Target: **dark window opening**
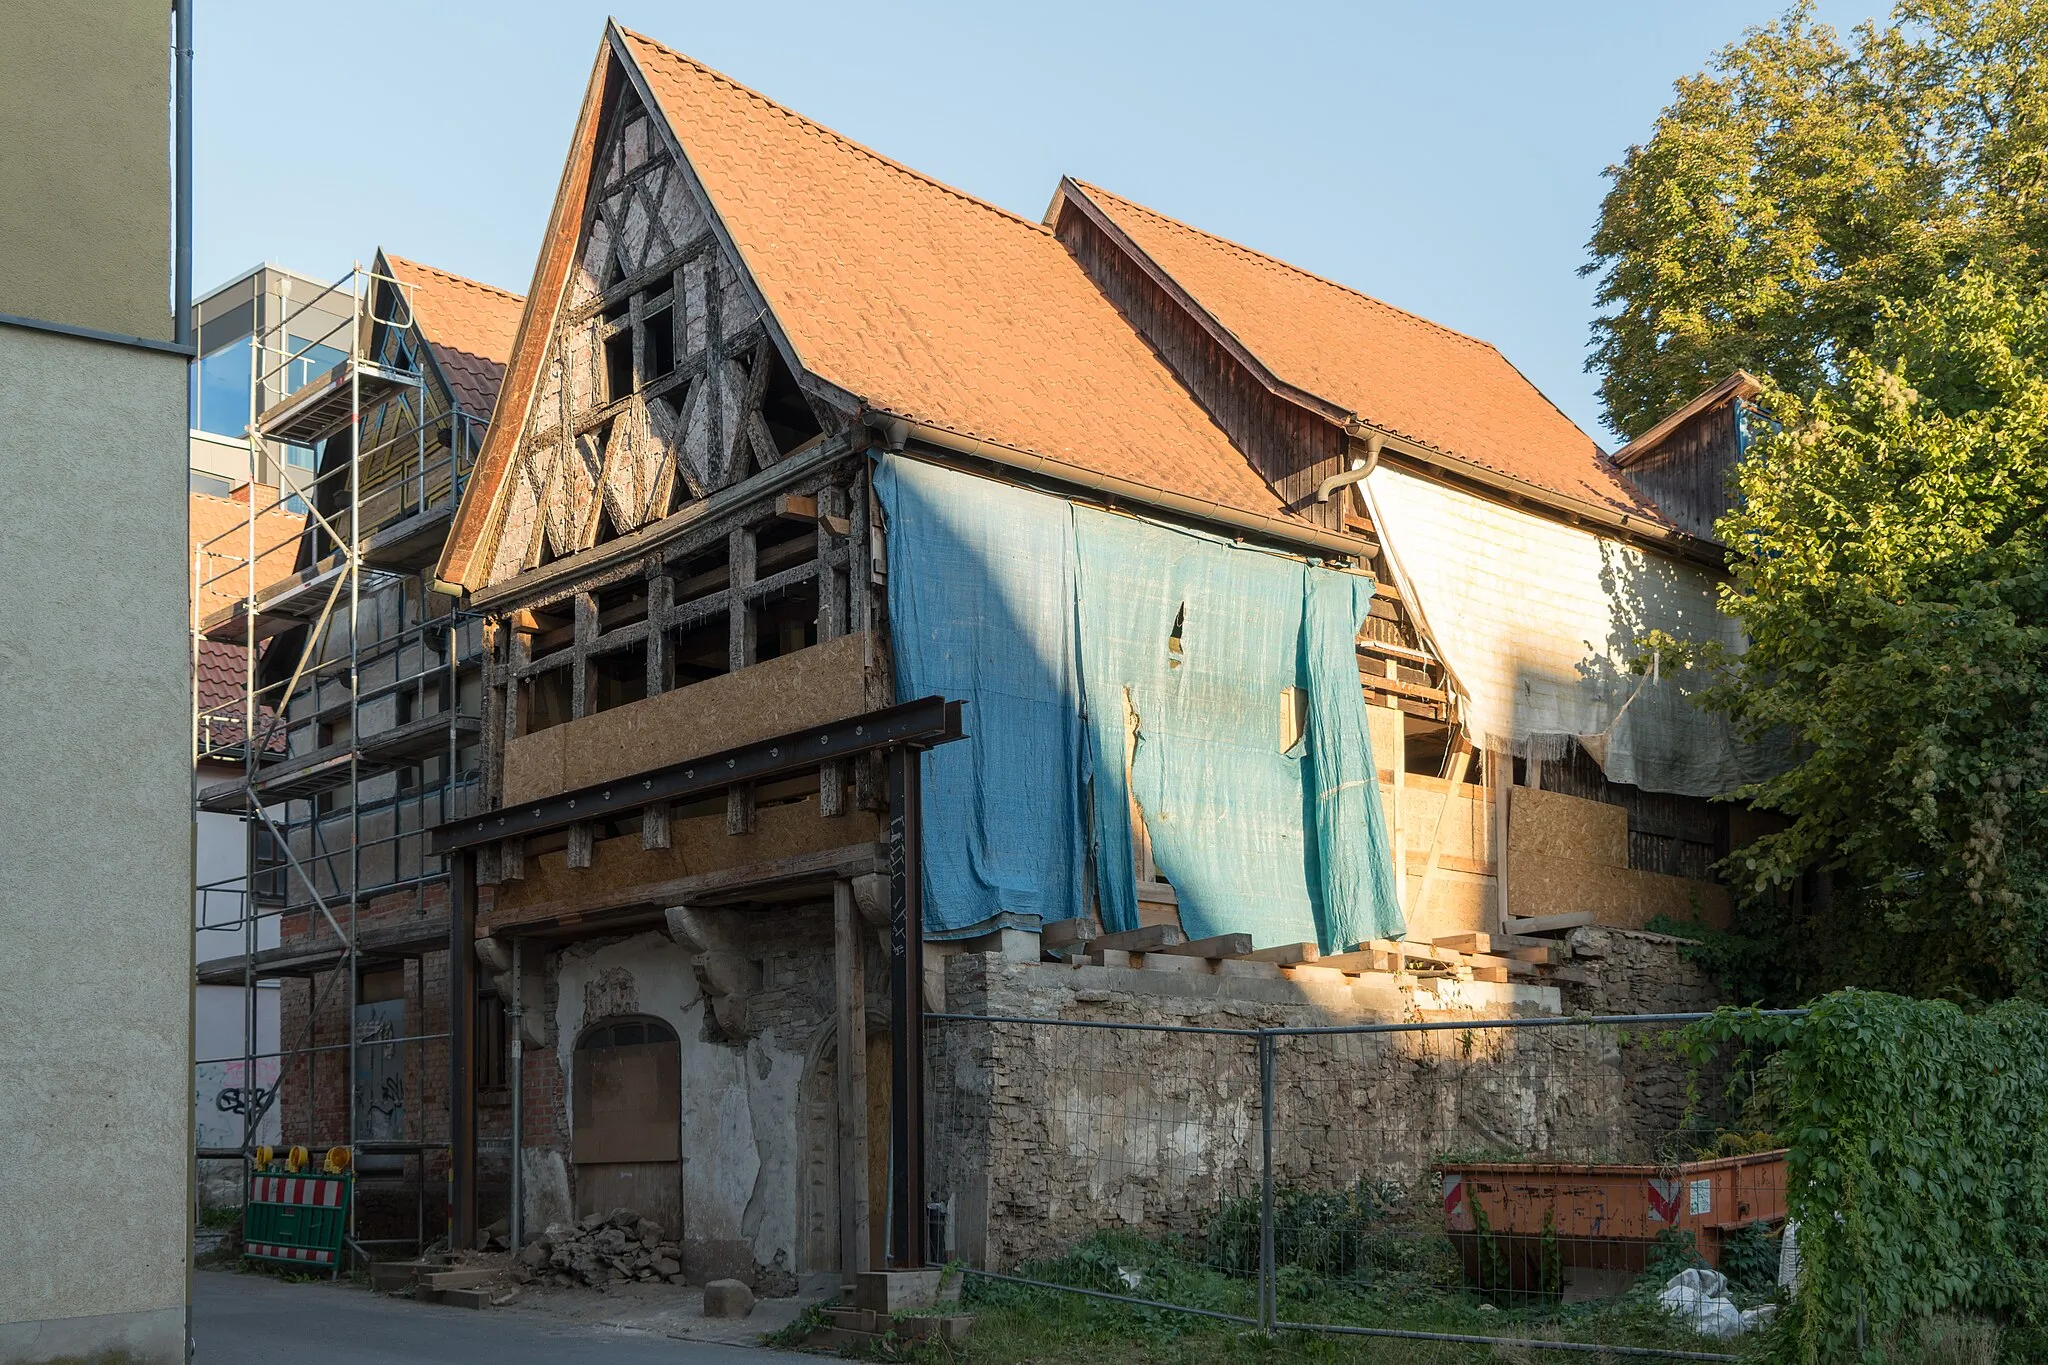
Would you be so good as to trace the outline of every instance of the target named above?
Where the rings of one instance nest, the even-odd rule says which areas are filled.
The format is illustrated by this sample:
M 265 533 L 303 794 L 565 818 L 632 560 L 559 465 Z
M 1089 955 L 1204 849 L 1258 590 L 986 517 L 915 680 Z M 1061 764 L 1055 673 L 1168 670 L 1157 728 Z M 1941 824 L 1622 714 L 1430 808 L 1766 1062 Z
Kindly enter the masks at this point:
M 674 317 L 672 308 L 665 308 L 646 318 L 643 324 L 643 347 L 647 376 L 650 381 L 667 375 L 675 369 Z
M 644 581 L 636 579 L 599 590 L 595 595 L 600 632 L 609 632 L 645 619 L 647 599 Z
M 674 687 L 682 687 L 728 673 L 730 669 L 730 636 L 728 615 L 721 613 L 713 619 L 677 630 L 672 638 L 670 653 Z
M 678 563 L 674 569 L 676 581 L 672 600 L 677 606 L 724 591 L 729 582 L 729 556 L 727 544 L 722 544 Z
M 521 680 L 519 687 L 520 721 L 517 732 L 522 735 L 535 733 L 572 719 L 571 696 L 572 686 L 570 669 L 565 666 L 549 669 Z
M 608 401 L 615 401 L 633 392 L 636 387 L 633 364 L 631 328 L 627 328 L 605 339 L 603 344 L 606 376 L 606 397 Z
M 760 601 L 756 610 L 756 660 L 763 661 L 792 653 L 817 643 L 818 585 L 815 579 L 769 594 Z
M 779 355 L 771 352 L 768 361 L 772 372 L 761 406 L 762 415 L 779 451 L 787 452 L 822 433 L 815 415 Z
M 645 1018 L 632 1018 L 594 1025 L 579 1036 L 575 1051 L 591 1051 L 609 1048 L 660 1044 L 677 1042 L 677 1036 L 673 1028 L 663 1021 Z
M 592 714 L 646 698 L 646 645 L 642 642 L 591 658 L 589 669 Z

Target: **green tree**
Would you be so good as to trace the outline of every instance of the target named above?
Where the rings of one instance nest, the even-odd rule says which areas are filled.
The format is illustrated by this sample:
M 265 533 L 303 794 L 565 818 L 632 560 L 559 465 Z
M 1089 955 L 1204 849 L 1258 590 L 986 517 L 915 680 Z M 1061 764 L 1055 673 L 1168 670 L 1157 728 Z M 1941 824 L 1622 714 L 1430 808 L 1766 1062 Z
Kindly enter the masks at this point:
M 1781 942 L 1809 961 L 1808 989 L 1851 983 L 1963 999 L 2048 995 L 2048 560 L 2048 303 L 2041 294 L 1974 267 L 1912 302 L 1880 306 L 1868 345 L 1840 353 L 1837 379 L 1803 402 L 1781 391 L 1768 399 L 1786 425 L 1737 470 L 1741 505 L 1718 528 L 1738 557 L 1722 606 L 1742 619 L 1753 644 L 1703 697 L 1753 735 L 1790 736 L 1796 763 L 1746 795 L 1792 819 L 1788 828 L 1736 853 L 1726 868 L 1754 906 L 1782 905 L 1787 890 L 1809 870 L 1827 872 L 1834 894 L 1824 905 L 1808 905 Z
M 2048 6 L 2033 0 L 1903 0 L 1886 26 L 1862 25 L 1845 41 L 1801 3 L 1780 22 L 1749 31 L 1698 74 L 1679 80 L 1650 137 L 1614 166 L 1583 272 L 1599 278 L 1590 370 L 1600 375 L 1607 422 L 1617 434 L 1631 438 L 1709 385 L 1742 366 L 1797 394 L 1838 378 L 1847 352 L 1869 346 L 1882 303 L 1921 298 L 1973 261 L 2017 279 L 2036 279 L 2048 257 Z

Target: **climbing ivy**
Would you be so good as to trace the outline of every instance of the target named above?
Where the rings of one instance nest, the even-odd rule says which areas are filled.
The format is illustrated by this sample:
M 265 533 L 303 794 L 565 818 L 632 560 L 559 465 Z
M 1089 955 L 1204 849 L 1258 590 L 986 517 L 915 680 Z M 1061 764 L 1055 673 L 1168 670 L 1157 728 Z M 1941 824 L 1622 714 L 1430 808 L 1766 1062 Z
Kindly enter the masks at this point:
M 1791 1365 L 1882 1361 L 1889 1342 L 1911 1340 L 1934 1314 L 1985 1314 L 2005 1322 L 2007 1348 L 2027 1360 L 2048 1358 L 2048 1008 L 2012 1000 L 1972 1014 L 1952 1004 L 1852 990 L 1824 997 L 1804 1017 L 1770 1017 L 1753 1010 L 1725 1010 L 1690 1029 L 1690 1044 L 1700 1060 L 1732 1040 L 1765 1060 L 1755 1095 L 1788 1151 L 1788 1204 L 1802 1260 L 1801 1283 L 1769 1346 L 1771 1359 Z

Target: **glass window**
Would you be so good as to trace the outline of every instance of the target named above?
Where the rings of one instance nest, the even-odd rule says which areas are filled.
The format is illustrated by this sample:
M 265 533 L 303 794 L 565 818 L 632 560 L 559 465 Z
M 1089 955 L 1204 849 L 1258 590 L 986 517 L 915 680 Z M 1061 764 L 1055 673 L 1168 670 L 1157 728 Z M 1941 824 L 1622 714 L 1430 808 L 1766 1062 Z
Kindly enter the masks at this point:
M 283 388 L 286 393 L 293 392 L 326 373 L 346 359 L 346 352 L 324 343 L 312 343 L 307 339 L 294 336 L 288 338 L 289 353 L 296 358 L 289 360 L 285 368 Z
M 193 421 L 197 429 L 213 434 L 230 437 L 242 437 L 250 419 L 251 367 L 251 338 L 245 335 L 211 353 L 198 362 Z

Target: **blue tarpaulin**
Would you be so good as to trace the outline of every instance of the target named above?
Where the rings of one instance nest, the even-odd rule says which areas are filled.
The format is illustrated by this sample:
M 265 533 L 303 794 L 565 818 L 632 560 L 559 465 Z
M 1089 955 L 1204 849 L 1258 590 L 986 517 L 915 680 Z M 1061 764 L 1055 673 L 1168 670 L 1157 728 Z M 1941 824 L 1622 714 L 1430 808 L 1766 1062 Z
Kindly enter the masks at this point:
M 1372 580 L 893 456 L 881 463 L 875 483 L 888 520 L 889 599 L 899 695 L 964 698 L 969 738 L 926 755 L 926 928 L 934 937 L 967 936 L 1009 912 L 1055 919 L 1086 913 L 1090 886 L 1107 928 L 1136 926 L 1132 805 L 1141 813 L 1154 864 L 1176 889 L 1183 929 L 1192 937 L 1244 931 L 1260 946 L 1308 940 L 1334 951 L 1402 930 L 1353 645 L 1371 595 Z

